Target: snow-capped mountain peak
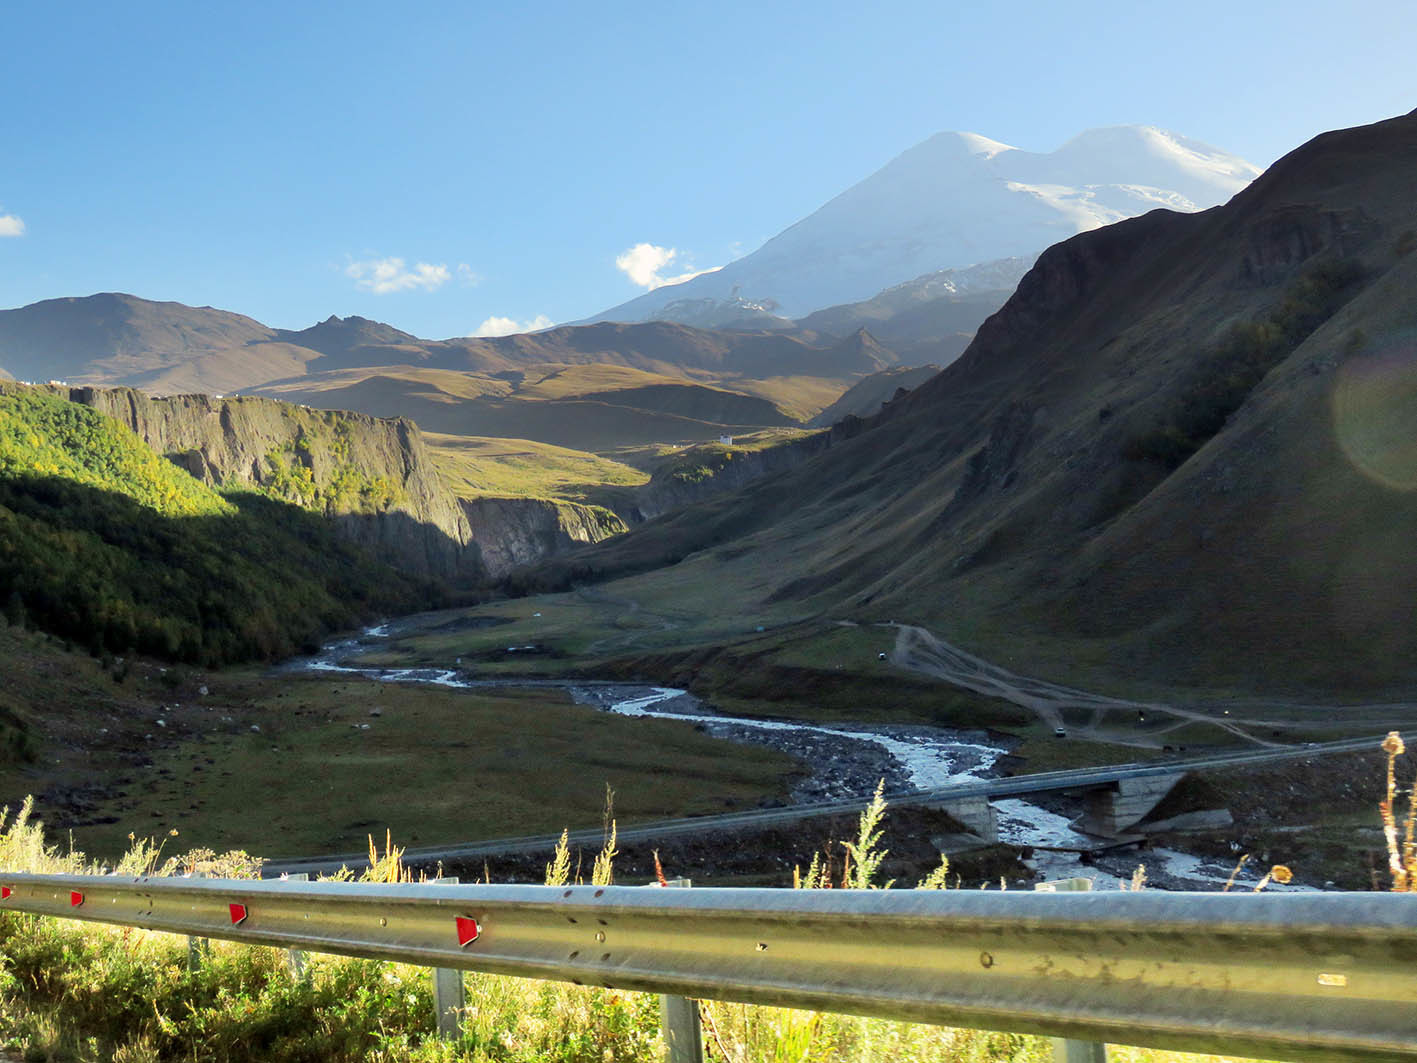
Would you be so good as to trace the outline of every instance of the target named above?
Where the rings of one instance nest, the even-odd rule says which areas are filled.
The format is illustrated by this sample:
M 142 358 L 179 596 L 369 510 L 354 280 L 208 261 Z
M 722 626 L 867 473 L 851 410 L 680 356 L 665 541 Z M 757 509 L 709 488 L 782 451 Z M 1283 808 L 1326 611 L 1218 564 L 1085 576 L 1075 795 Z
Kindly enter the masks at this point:
M 737 299 L 777 308 L 776 313 L 795 318 L 823 307 L 865 299 L 891 286 L 936 271 L 1038 253 L 1060 239 L 1160 207 L 1180 211 L 1202 210 L 1228 200 L 1261 172 L 1243 158 L 1151 125 L 1096 128 L 1079 134 L 1051 153 L 1029 152 L 972 132 L 943 132 L 924 140 L 768 241 L 761 248 L 711 274 L 656 290 L 588 320 L 642 320 L 663 316 L 672 303 L 691 299 L 702 314 L 703 300 Z

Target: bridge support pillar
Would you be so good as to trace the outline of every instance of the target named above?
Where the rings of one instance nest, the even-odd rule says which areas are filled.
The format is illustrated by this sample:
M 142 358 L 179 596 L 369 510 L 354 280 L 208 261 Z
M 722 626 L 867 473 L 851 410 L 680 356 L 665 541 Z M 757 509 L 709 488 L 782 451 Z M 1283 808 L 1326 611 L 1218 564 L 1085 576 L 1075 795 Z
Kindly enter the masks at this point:
M 1124 778 L 1087 792 L 1085 812 L 1072 824 L 1074 828 L 1086 833 L 1106 837 L 1114 837 L 1123 833 L 1151 812 L 1183 777 L 1184 773 L 1136 778 Z
M 984 796 L 972 796 L 936 801 L 930 806 L 944 811 L 957 820 L 971 832 L 983 840 L 993 842 L 998 841 L 997 818 L 995 809 Z

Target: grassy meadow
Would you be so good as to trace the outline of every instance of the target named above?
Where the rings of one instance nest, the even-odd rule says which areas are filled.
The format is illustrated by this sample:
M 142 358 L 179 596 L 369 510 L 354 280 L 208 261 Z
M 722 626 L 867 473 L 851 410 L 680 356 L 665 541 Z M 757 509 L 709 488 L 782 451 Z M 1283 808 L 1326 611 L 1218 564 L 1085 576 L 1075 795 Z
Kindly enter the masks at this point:
M 756 747 L 740 746 L 703 736 L 686 722 L 626 719 L 573 703 L 563 691 L 518 687 L 471 691 L 312 677 L 282 677 L 276 685 L 262 676 L 212 678 L 214 695 L 168 716 L 185 728 L 180 741 L 152 753 L 148 784 L 99 809 L 119 821 L 74 832 L 83 846 L 110 853 L 124 844 L 124 823 L 141 822 L 182 829 L 215 848 L 246 848 L 273 857 L 361 850 L 367 835 L 389 829 L 407 842 L 426 845 L 598 826 L 605 786 L 615 790 L 615 809 L 623 822 L 722 811 L 785 796 L 785 781 L 798 767 L 792 758 Z
M 599 502 L 606 487 L 636 487 L 648 481 L 648 474 L 630 466 L 593 454 L 529 440 L 426 433 L 425 438 L 438 468 L 453 495 L 464 498 L 492 496 L 546 498 L 591 503 Z
M 144 664 L 119 683 L 98 662 L 76 657 L 83 666 L 67 681 L 54 682 L 52 669 L 65 658 L 52 647 L 5 631 L 3 644 L 16 662 L 17 681 L 0 698 L 0 715 L 19 722 L 8 755 L 0 759 L 0 799 L 15 805 L 26 793 L 42 791 L 40 814 L 71 824 L 74 845 L 111 859 L 128 846 L 128 832 L 169 831 L 213 847 L 249 849 L 273 857 L 362 850 L 367 835 L 390 829 L 407 842 L 428 845 L 598 825 L 605 786 L 612 786 L 622 822 L 715 812 L 783 797 L 797 763 L 786 755 L 709 738 L 685 722 L 627 719 L 573 704 L 562 690 L 512 687 L 473 691 L 242 671 L 175 674 Z

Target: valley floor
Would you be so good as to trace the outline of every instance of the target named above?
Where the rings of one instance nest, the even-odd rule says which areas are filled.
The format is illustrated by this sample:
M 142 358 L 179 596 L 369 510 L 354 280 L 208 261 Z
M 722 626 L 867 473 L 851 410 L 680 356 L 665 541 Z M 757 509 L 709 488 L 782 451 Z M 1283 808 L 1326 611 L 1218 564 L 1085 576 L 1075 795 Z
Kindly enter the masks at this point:
M 1289 744 L 1391 725 L 1380 707 L 1340 722 L 1309 709 L 1294 718 L 1096 695 L 1017 675 L 909 624 L 876 625 L 751 616 L 721 619 L 635 599 L 612 587 L 400 619 L 343 646 L 370 675 L 307 668 L 190 673 L 138 661 L 115 665 L 67 654 L 42 636 L 12 629 L 0 632 L 15 667 L 10 695 L 52 708 L 35 732 L 36 750 L 0 770 L 7 803 L 35 792 L 43 819 L 72 835 L 74 845 L 100 855 L 124 849 L 130 834 L 180 832 L 184 845 L 244 849 L 274 858 L 363 851 L 369 834 L 413 846 L 599 826 L 608 785 L 620 825 L 826 796 L 868 795 L 877 778 L 917 786 L 888 747 L 830 737 L 869 729 L 903 743 L 985 744 L 1010 750 L 998 767 L 1010 774 L 1140 760 L 1182 749 Z M 1209 861 L 1172 884 L 1206 887 L 1241 850 L 1267 851 L 1292 863 L 1309 886 L 1372 887 L 1369 863 L 1383 864 L 1374 811 L 1381 756 L 1286 769 L 1248 770 L 1206 780 L 1210 790 L 1179 811 L 1230 806 L 1237 822 L 1230 831 L 1159 839 Z M 712 882 L 775 882 L 843 832 L 829 820 L 793 838 L 779 831 L 666 848 L 683 874 Z M 942 848 L 981 880 L 1063 876 L 1080 870 L 1076 857 L 1021 864 L 1014 850 L 965 855 L 955 826 L 900 809 L 897 874 L 904 879 L 926 874 Z M 647 679 L 699 689 L 706 701 L 658 719 L 632 719 L 575 704 L 644 698 Z M 1159 858 L 1131 851 L 1102 858 L 1108 882 L 1127 878 L 1137 863 L 1150 863 L 1154 883 L 1166 882 Z M 1250 778 L 1275 779 L 1258 790 L 1285 792 L 1311 779 L 1315 800 L 1276 808 L 1254 797 Z M 499 879 L 537 877 L 534 861 L 495 862 Z M 626 846 L 630 868 L 650 867 L 648 848 Z M 587 671 L 618 679 L 619 687 L 573 680 Z M 758 719 L 784 739 L 765 749 Z M 431 669 L 407 676 L 441 682 L 395 682 L 406 667 Z M 1014 831 L 1015 845 L 1052 844 Z M 1081 808 L 1060 805 L 1063 823 Z M 693 648 L 709 632 L 720 644 Z

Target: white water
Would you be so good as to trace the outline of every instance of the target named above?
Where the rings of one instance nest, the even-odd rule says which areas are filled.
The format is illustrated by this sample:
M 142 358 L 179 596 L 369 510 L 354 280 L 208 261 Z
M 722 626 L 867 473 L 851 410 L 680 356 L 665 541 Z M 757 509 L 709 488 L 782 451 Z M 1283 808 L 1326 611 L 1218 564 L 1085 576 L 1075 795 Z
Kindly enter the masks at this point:
M 921 735 L 910 740 L 865 730 L 851 730 L 798 723 L 662 711 L 651 711 L 650 707 L 685 695 L 686 691 L 658 686 L 653 694 L 612 704 L 608 711 L 627 716 L 662 718 L 769 731 L 797 731 L 821 734 L 876 744 L 890 754 L 906 773 L 915 789 L 929 789 L 980 779 L 979 775 L 954 771 L 954 762 L 960 752 L 971 751 L 981 756 L 983 768 L 989 768 L 1006 751 L 1000 748 Z

